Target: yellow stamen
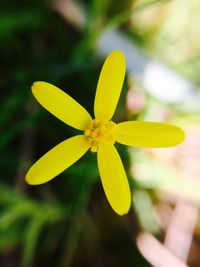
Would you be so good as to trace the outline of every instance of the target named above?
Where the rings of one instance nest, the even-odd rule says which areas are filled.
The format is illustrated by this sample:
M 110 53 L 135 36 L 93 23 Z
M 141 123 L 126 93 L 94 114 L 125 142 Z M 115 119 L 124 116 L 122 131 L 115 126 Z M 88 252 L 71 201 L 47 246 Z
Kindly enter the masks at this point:
M 89 124 L 88 127 L 84 132 L 84 134 L 87 138 L 90 143 L 90 150 L 93 152 L 97 152 L 99 144 L 102 143 L 107 143 L 114 144 L 115 142 L 115 128 L 116 124 L 115 123 L 111 121 L 107 122 L 102 121 L 96 118 L 97 119 L 93 119 Z
M 100 120 L 96 118 L 96 119 L 93 120 L 93 123 L 96 128 L 99 124 L 100 122 Z
M 85 135 L 85 136 L 89 137 L 91 135 L 91 131 L 92 130 L 88 129 L 87 130 L 86 129 L 84 133 Z
M 95 130 L 91 132 L 91 136 L 94 140 L 98 135 L 98 132 Z

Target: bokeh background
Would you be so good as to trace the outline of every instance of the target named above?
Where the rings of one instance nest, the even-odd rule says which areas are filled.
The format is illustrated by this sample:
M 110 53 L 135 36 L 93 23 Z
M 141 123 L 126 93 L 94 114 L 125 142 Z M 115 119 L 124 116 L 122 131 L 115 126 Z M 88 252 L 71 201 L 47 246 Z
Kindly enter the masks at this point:
M 67 267 L 122 267 L 144 267 L 148 266 L 169 267 L 200 267 L 200 223 L 198 212 L 200 201 L 200 103 L 200 0 L 185 1 L 177 0 L 56 0 L 0 1 L 0 170 L 0 267 L 38 267 L 42 266 Z M 59 121 L 38 104 L 31 93 L 31 86 L 34 81 L 46 81 L 56 85 L 73 97 L 93 114 L 93 102 L 99 73 L 106 55 L 114 48 L 122 49 L 127 59 L 127 73 L 121 97 L 115 115 L 115 121 L 133 120 L 162 121 L 175 124 L 183 128 L 187 134 L 186 141 L 175 148 L 165 149 L 128 149 L 121 145 L 117 146 L 126 169 L 133 194 L 131 210 L 127 216 L 119 217 L 113 212 L 104 195 L 98 174 L 95 156 L 89 153 L 66 171 L 48 183 L 40 186 L 28 186 L 24 181 L 25 174 L 32 163 L 58 143 L 76 133 L 76 131 Z

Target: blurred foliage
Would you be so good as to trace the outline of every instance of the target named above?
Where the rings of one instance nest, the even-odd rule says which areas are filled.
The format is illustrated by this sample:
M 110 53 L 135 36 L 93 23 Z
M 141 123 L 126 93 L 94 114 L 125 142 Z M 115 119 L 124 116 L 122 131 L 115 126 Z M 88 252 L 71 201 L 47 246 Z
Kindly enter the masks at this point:
M 95 52 L 95 40 L 103 29 L 110 25 L 115 25 L 132 35 L 134 40 L 150 54 L 159 58 L 171 65 L 197 84 L 200 84 L 199 67 L 200 69 L 198 28 L 193 26 L 199 18 L 199 1 L 167 1 L 161 0 L 115 1 L 111 0 L 77 1 L 86 13 L 86 25 L 81 32 L 57 13 L 53 8 L 52 2 L 36 0 L 0 1 L 0 57 L 1 61 L 0 70 L 1 105 L 0 120 L 0 179 L 0 266 L 28 267 L 53 266 L 63 267 L 72 266 L 76 267 L 83 266 L 108 267 L 116 266 L 149 266 L 139 253 L 135 245 L 134 239 L 139 227 L 156 233 L 160 231 L 151 212 L 153 205 L 150 192 L 130 178 L 130 182 L 136 193 L 133 198 L 136 215 L 120 218 L 113 213 L 106 200 L 99 180 L 95 157 L 89 153 L 76 164 L 47 184 L 36 187 L 31 187 L 25 184 L 24 179 L 25 172 L 32 163 L 57 143 L 73 135 L 76 131 L 60 122 L 37 104 L 31 93 L 31 86 L 34 81 L 41 80 L 47 81 L 61 88 L 73 97 L 93 114 L 92 110 L 96 85 L 103 60 L 98 57 Z M 119 104 L 116 116 L 119 120 L 145 117 L 145 109 L 139 114 L 132 115 L 124 108 L 128 85 L 125 83 L 122 97 Z M 126 150 L 119 145 L 119 151 L 127 170 L 130 164 L 129 156 Z M 144 206 L 148 209 L 148 215 L 140 212 Z
M 148 53 L 165 62 L 172 67 L 177 70 L 189 79 L 199 85 L 200 81 L 199 73 L 200 71 L 200 40 L 198 35 L 200 28 L 199 22 L 200 18 L 200 1 L 198 0 L 185 1 L 177 0 L 172 1 L 168 0 L 162 0 L 155 4 L 154 4 L 137 12 L 133 13 L 131 20 L 131 27 L 132 31 L 137 33 L 143 41 L 142 44 Z M 135 8 L 141 3 L 150 1 L 139 0 Z

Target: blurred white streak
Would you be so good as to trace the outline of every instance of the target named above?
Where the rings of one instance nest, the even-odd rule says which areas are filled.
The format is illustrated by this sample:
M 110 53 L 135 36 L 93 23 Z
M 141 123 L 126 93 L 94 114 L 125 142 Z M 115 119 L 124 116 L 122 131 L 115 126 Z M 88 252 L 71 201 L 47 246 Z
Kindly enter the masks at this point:
M 194 230 L 197 222 L 198 216 L 198 207 L 194 204 L 188 201 L 181 198 L 178 198 L 172 217 L 168 226 L 167 231 L 165 236 L 164 245 L 170 249 L 170 251 L 174 253 L 178 258 L 184 262 L 188 261 L 187 260 L 191 245 L 193 233 Z
M 138 248 L 143 256 L 155 267 L 188 267 L 188 265 L 187 265 L 181 261 L 155 238 L 154 236 L 148 233 L 141 233 L 137 238 L 137 244 Z
M 145 87 L 148 92 L 163 102 L 172 103 L 174 103 L 182 101 L 188 97 L 192 88 L 189 82 L 187 81 L 164 65 L 152 60 L 150 61 L 149 61 L 145 69 L 143 81 Z

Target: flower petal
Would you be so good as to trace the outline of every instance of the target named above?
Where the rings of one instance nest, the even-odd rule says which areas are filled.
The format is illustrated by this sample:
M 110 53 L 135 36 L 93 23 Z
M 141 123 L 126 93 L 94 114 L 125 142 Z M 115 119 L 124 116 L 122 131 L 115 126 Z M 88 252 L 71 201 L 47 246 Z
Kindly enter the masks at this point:
M 117 103 L 120 95 L 123 84 L 125 73 L 125 65 L 126 65 L 124 56 L 122 52 L 118 50 L 115 50 L 110 53 L 105 62 L 101 71 L 97 87 L 94 106 L 94 111 L 95 117 L 102 120 L 109 121 L 112 117 L 116 108 Z
M 69 125 L 73 127 L 84 131 L 88 123 L 91 119 L 91 117 L 89 114 L 82 106 L 66 93 L 55 86 L 46 82 L 35 82 L 32 87 L 32 90 L 33 94 L 40 104 L 45 108 L 51 113 L 62 121 Z
M 103 144 L 99 146 L 97 154 L 98 166 L 103 187 L 107 198 L 111 206 L 116 213 L 120 215 L 124 215 L 129 211 L 131 203 L 131 196 L 130 189 L 128 181 L 122 162 L 118 153 L 114 146 L 110 144 Z
M 84 135 L 77 135 L 66 140 L 60 143 L 48 152 L 43 156 L 31 167 L 26 175 L 26 182 L 32 185 L 36 185 L 41 184 L 47 182 L 52 179 L 74 163 L 84 155 L 89 148 L 89 144 L 86 139 Z
M 146 148 L 167 147 L 175 146 L 183 141 L 185 137 L 184 132 L 179 128 L 173 125 L 165 124 L 166 123 L 151 122 L 129 121 L 117 124 L 116 129 L 116 141 L 122 144 L 131 146 L 146 147 Z

